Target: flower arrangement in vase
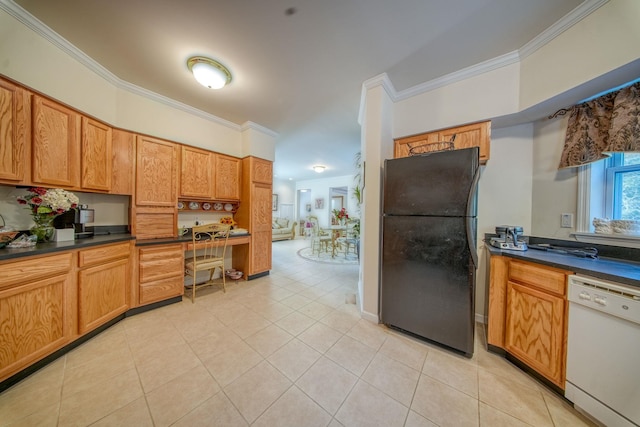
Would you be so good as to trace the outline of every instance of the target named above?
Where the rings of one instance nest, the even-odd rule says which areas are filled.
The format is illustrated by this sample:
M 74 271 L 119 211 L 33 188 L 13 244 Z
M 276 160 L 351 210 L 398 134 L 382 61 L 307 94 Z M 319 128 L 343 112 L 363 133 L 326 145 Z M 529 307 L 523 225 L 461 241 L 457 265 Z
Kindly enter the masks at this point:
M 230 229 L 233 229 L 236 224 L 235 220 L 231 216 L 227 216 L 222 218 L 218 221 L 222 224 L 225 224 L 230 226 Z
M 26 205 L 30 212 L 35 225 L 30 230 L 31 234 L 37 236 L 38 242 L 47 242 L 53 237 L 54 231 L 52 223 L 56 217 L 72 209 L 77 208 L 79 201 L 78 197 L 71 192 L 61 189 L 48 189 L 41 187 L 30 187 L 27 195 L 17 197 L 17 202 L 22 205 Z
M 335 218 L 337 224 L 344 225 L 345 221 L 349 219 L 349 216 L 345 208 L 344 207 L 339 210 L 335 209 L 332 212 Z

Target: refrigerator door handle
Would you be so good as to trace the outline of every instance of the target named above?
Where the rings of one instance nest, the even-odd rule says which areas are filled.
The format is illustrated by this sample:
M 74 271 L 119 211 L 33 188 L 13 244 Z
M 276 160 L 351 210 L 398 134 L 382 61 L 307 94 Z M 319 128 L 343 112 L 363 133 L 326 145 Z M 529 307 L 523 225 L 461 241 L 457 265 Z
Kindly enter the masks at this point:
M 466 217 L 466 226 L 467 242 L 471 256 L 473 264 L 476 269 L 478 268 L 478 258 L 476 246 L 476 240 L 475 235 L 476 231 L 475 227 L 476 217 Z
M 476 269 L 478 268 L 478 258 L 476 246 L 476 216 L 470 216 L 472 212 L 476 212 L 476 196 L 480 174 L 480 168 L 476 163 L 476 168 L 473 176 L 471 188 L 469 192 L 469 197 L 467 205 L 466 231 L 467 235 L 467 240 L 473 263 Z

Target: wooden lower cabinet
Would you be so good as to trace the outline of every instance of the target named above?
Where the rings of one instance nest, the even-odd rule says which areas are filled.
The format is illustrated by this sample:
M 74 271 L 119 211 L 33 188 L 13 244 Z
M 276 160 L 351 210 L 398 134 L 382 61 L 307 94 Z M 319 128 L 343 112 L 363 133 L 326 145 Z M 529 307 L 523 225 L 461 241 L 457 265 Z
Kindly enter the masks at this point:
M 52 353 L 70 342 L 75 332 L 73 327 L 75 311 L 73 305 L 75 298 L 75 277 L 72 271 L 73 253 L 67 253 L 0 264 L 0 277 L 4 277 L 0 285 L 0 381 L 7 378 Z
M 183 295 L 184 291 L 184 250 L 182 244 L 170 244 L 166 245 L 158 245 L 142 247 L 138 247 L 138 251 L 139 269 L 138 273 L 139 279 L 139 304 L 142 305 L 167 299 L 178 296 Z
M 129 300 L 131 281 L 131 242 L 102 246 L 79 252 L 78 295 L 78 333 L 83 334 L 105 323 L 126 311 L 129 307 Z
M 559 387 L 564 389 L 564 370 L 566 353 L 565 344 L 565 322 L 566 300 L 562 297 L 557 296 L 509 281 L 507 285 L 508 292 L 507 301 L 505 349 Z
M 489 301 L 489 326 L 487 338 L 488 343 L 502 348 L 561 389 L 564 389 L 566 364 L 567 309 L 568 305 L 566 297 L 567 277 L 571 272 L 500 256 L 491 258 Z

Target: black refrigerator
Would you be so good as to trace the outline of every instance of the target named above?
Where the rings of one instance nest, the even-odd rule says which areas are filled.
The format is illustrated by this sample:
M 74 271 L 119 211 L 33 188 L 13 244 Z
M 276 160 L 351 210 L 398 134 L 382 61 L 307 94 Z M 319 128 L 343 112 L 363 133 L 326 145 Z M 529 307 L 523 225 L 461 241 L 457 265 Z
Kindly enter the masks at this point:
M 469 357 L 473 356 L 475 313 L 475 282 L 477 263 L 476 240 L 477 218 L 477 184 L 479 176 L 479 148 L 474 148 L 437 152 L 410 157 L 386 160 L 384 166 L 380 286 L 380 311 L 382 323 L 447 347 Z

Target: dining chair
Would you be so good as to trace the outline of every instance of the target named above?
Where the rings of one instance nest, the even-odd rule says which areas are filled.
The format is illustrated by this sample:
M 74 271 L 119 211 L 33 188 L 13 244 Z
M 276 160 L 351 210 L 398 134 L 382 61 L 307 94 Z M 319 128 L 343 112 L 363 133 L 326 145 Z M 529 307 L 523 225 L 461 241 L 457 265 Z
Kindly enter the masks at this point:
M 195 302 L 196 289 L 207 286 L 218 284 L 222 285 L 223 292 L 226 292 L 226 286 L 224 262 L 228 239 L 230 232 L 230 226 L 226 224 L 214 223 L 192 227 L 192 257 L 185 262 L 185 274 L 192 277 L 192 284 L 187 286 L 191 288 L 191 295 L 192 303 Z M 202 283 L 197 283 L 197 273 L 200 271 L 209 271 L 209 277 L 207 281 Z M 220 269 L 221 279 L 221 283 L 215 283 L 213 279 L 216 269 Z
M 359 234 L 356 230 L 359 226 L 359 220 L 351 220 L 346 223 L 346 228 L 343 235 L 336 240 L 344 252 L 345 258 L 347 257 L 350 248 L 352 248 L 354 254 L 359 256 L 358 246 Z
M 312 225 L 311 249 L 313 254 L 317 250 L 319 256 L 323 248 L 327 253 L 329 250 L 329 245 L 331 244 L 332 238 L 331 233 L 324 230 L 320 228 L 317 217 L 313 216 L 309 216 L 308 220 Z

